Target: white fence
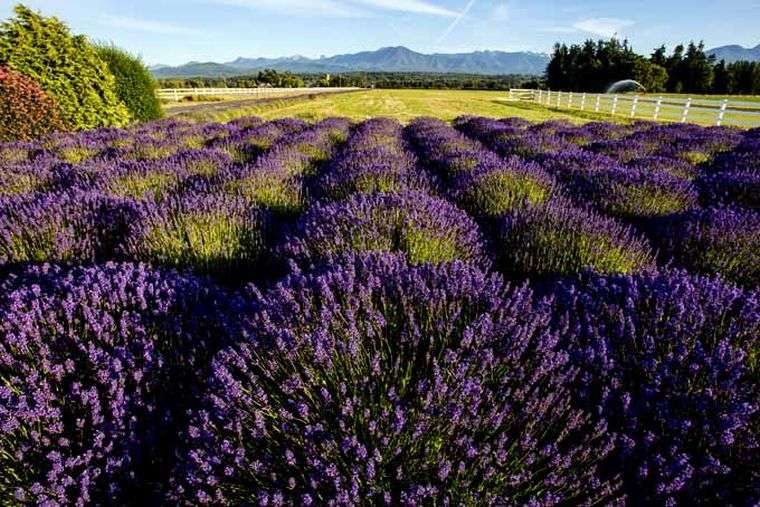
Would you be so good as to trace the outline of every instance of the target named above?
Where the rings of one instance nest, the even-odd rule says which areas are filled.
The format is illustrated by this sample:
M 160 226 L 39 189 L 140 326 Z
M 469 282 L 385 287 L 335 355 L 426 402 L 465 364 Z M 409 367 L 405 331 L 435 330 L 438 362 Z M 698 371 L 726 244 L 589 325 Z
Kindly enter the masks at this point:
M 729 125 L 747 128 L 760 127 L 760 102 L 754 102 L 726 99 L 721 100 L 698 98 L 653 97 L 648 95 L 610 94 L 597 94 L 543 90 L 511 89 L 509 93 L 510 100 L 519 100 L 535 102 L 551 108 L 563 108 L 640 119 L 669 122 L 688 122 L 709 125 Z
M 157 90 L 157 95 L 159 99 L 179 101 L 185 97 L 196 96 L 237 97 L 241 98 L 264 99 L 293 97 L 305 95 L 317 94 L 334 93 L 359 90 L 359 88 L 350 88 L 346 87 L 342 88 L 335 87 L 309 88 L 263 88 L 189 88 L 161 89 Z

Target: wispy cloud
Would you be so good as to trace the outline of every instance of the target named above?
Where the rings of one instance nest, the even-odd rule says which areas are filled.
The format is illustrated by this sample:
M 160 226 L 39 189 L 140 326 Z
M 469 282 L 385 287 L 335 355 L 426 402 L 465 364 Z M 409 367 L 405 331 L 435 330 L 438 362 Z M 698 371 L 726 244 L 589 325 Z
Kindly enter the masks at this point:
M 573 28 L 586 32 L 605 37 L 611 37 L 616 34 L 617 34 L 623 29 L 634 24 L 634 22 L 630 20 L 615 18 L 608 18 L 600 17 L 581 20 L 573 24 Z
M 102 25 L 114 28 L 169 35 L 198 35 L 203 33 L 202 31 L 166 22 L 121 16 L 103 15 L 96 20 Z
M 438 39 L 437 41 L 440 45 L 451 33 L 458 25 L 461 21 L 470 11 L 475 4 L 476 0 L 468 0 L 468 2 L 463 9 L 459 14 L 450 24 L 447 28 Z
M 349 17 L 357 17 L 362 16 L 362 12 L 348 5 L 331 0 L 207 0 L 208 3 L 223 5 L 243 7 L 258 10 L 263 9 L 278 12 L 284 12 L 290 15 L 294 15 L 307 17 L 316 16 Z
M 461 14 L 459 13 L 423 0 L 351 0 L 352 2 L 376 8 L 404 12 L 456 18 Z

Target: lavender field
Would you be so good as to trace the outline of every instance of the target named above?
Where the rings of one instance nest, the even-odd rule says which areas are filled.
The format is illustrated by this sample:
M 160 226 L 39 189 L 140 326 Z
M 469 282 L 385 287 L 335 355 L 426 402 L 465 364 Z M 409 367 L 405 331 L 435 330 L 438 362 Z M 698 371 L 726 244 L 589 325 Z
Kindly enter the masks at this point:
M 0 145 L 0 504 L 77 505 L 755 505 L 760 496 L 760 132 L 684 124 L 532 123 L 519 119 L 457 118 L 452 124 L 421 117 L 404 126 L 391 119 L 305 121 L 246 117 L 222 125 L 161 121 L 124 130 L 106 129 Z

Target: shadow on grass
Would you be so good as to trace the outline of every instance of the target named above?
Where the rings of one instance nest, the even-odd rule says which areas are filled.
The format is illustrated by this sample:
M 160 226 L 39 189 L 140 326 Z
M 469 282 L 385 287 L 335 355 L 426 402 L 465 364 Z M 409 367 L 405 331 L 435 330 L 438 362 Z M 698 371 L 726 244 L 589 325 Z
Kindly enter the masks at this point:
M 520 109 L 526 111 L 531 111 L 545 116 L 547 120 L 559 116 L 579 118 L 579 120 L 612 122 L 617 123 L 631 123 L 631 118 L 620 116 L 614 116 L 609 114 L 578 110 L 576 109 L 566 109 L 526 102 L 507 102 L 502 99 L 495 99 L 490 102 L 516 109 Z

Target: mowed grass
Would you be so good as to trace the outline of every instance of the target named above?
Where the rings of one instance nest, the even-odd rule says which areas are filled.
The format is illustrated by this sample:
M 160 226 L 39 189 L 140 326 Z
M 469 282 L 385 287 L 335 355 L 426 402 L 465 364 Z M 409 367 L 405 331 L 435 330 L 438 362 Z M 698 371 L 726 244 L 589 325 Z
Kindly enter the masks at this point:
M 201 121 L 227 121 L 243 116 L 255 115 L 267 119 L 286 117 L 295 117 L 307 120 L 319 120 L 330 117 L 346 117 L 357 120 L 380 116 L 394 118 L 404 123 L 421 116 L 435 117 L 448 121 L 465 114 L 489 117 L 522 117 L 532 121 L 543 121 L 553 119 L 562 119 L 577 123 L 599 120 L 627 122 L 628 118 L 613 118 L 608 115 L 553 108 L 526 102 L 509 102 L 507 91 L 424 90 L 367 90 L 356 92 L 274 101 L 226 111 L 193 111 L 182 116 Z

